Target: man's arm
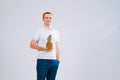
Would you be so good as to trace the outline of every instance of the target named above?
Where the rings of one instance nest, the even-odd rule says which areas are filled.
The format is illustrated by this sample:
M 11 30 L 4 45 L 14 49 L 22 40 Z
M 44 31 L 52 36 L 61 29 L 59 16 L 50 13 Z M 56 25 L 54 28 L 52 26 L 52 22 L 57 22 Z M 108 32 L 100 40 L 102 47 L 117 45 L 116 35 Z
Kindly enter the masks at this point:
M 59 62 L 60 60 L 60 51 L 58 42 L 56 42 L 56 58 Z
M 38 42 L 34 40 L 32 40 L 30 44 L 30 46 L 33 50 L 34 49 L 41 51 L 50 52 L 54 49 L 47 50 L 49 49 L 45 48 L 44 48 L 38 45 Z
M 40 50 L 38 51 L 43 51 L 45 49 L 43 47 L 39 46 L 38 47 L 38 42 L 34 40 L 32 40 L 30 44 L 30 48 Z

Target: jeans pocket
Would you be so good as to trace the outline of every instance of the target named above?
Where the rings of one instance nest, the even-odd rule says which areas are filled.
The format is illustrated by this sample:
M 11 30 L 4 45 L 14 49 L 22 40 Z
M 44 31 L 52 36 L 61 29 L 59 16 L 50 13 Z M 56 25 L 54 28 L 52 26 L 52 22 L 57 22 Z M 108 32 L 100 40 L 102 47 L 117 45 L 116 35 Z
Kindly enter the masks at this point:
M 60 61 L 58 60 L 56 60 L 58 63 L 59 65 Z

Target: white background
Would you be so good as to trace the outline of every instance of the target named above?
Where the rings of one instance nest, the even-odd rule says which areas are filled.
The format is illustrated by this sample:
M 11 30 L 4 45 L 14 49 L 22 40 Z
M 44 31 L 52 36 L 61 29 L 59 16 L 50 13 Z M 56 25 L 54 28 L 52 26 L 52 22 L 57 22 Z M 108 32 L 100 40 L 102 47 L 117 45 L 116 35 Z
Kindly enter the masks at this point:
M 0 0 L 0 80 L 36 80 L 36 51 L 29 48 L 29 44 L 32 38 L 35 31 L 42 25 L 43 25 L 42 18 L 42 13 L 46 11 L 51 11 L 53 14 L 53 19 L 54 17 L 53 24 L 54 28 L 58 29 L 60 33 L 61 37 L 60 43 L 61 55 L 61 60 L 56 80 L 120 80 L 120 24 L 120 0 Z

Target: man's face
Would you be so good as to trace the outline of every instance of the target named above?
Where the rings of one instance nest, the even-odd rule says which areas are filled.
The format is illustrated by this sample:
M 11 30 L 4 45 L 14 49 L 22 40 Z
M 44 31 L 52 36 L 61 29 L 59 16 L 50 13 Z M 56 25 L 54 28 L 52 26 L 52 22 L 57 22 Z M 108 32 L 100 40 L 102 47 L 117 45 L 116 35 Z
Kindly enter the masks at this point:
M 50 14 L 45 14 L 43 20 L 45 25 L 50 25 L 52 21 L 52 15 Z

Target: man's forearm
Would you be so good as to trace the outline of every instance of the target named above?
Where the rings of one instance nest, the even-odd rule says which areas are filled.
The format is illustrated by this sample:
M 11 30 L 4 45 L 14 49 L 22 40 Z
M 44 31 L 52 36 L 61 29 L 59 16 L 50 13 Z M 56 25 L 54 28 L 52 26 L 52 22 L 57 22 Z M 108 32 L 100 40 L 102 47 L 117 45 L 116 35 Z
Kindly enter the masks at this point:
M 32 49 L 36 49 L 41 51 L 45 49 L 44 48 L 40 46 L 38 46 L 37 42 L 33 41 L 32 40 L 30 46 Z
M 56 58 L 59 62 L 60 60 L 60 53 L 56 53 Z
M 44 49 L 44 48 L 37 45 L 35 45 L 34 44 L 33 49 L 38 49 L 36 50 L 43 51 Z
M 56 59 L 60 61 L 60 51 L 58 43 L 56 43 Z

